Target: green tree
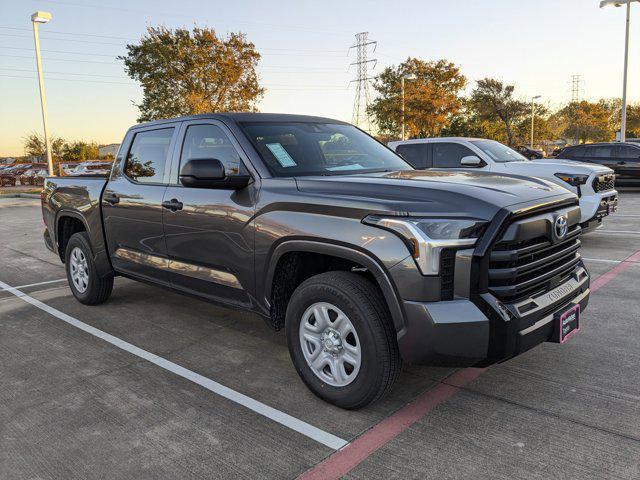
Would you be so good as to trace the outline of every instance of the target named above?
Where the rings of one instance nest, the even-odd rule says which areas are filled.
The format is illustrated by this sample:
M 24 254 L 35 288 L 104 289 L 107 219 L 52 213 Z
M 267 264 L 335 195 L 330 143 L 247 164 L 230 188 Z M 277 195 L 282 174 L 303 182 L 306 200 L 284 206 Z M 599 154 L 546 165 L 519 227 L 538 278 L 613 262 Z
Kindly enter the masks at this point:
M 43 137 L 35 132 L 33 132 L 23 137 L 24 151 L 26 156 L 44 156 L 46 153 L 46 145 Z M 50 139 L 51 144 L 52 156 L 54 160 L 58 160 L 62 157 L 65 145 L 65 141 L 61 138 L 52 136 Z
M 99 157 L 98 143 L 94 142 L 73 141 L 66 144 L 63 150 L 62 159 L 68 162 L 75 162 L 98 159 Z
M 457 66 L 445 60 L 425 61 L 415 58 L 409 58 L 397 67 L 388 67 L 376 77 L 373 86 L 378 95 L 369 108 L 369 113 L 374 117 L 383 137 L 388 138 L 399 138 L 402 126 L 402 101 L 401 80 L 403 76 L 413 74 L 417 79 L 405 81 L 405 130 L 409 138 L 439 135 L 443 128 L 447 127 L 463 105 L 459 94 L 466 84 L 466 79 Z
M 485 78 L 477 81 L 476 87 L 471 94 L 469 102 L 472 109 L 475 110 L 479 120 L 485 120 L 491 122 L 500 122 L 503 126 L 507 144 L 511 146 L 514 142 L 514 135 L 513 126 L 526 115 L 528 107 L 526 103 L 514 98 L 513 94 L 515 86 L 511 85 L 506 85 L 502 82 L 496 79 L 490 78 Z
M 256 68 L 260 55 L 243 33 L 231 33 L 226 38 L 218 36 L 213 29 L 196 27 L 191 31 L 181 28 L 173 30 L 162 27 L 148 27 L 147 34 L 142 37 L 139 43 L 127 45 L 127 55 L 118 58 L 124 61 L 126 71 L 130 77 L 140 82 L 143 89 L 143 100 L 139 106 L 140 114 L 139 121 L 210 112 L 256 110 L 256 104 L 265 91 L 259 84 Z

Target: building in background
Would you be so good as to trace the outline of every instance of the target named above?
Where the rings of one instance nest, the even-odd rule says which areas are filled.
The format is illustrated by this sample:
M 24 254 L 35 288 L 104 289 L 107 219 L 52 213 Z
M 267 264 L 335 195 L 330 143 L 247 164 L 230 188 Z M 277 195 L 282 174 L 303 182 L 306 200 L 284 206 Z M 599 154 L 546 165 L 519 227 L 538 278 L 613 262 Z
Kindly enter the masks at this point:
M 99 156 L 100 158 L 104 158 L 108 157 L 115 158 L 116 155 L 119 147 L 119 144 L 113 143 L 115 144 L 111 144 L 100 146 L 99 149 Z

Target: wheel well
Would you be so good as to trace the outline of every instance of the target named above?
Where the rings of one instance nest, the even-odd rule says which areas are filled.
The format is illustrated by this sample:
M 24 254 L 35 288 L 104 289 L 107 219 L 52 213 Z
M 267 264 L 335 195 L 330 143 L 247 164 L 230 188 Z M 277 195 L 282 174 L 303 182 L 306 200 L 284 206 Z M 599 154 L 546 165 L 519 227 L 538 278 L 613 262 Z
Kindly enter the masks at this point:
M 60 218 L 58 222 L 57 233 L 58 252 L 60 257 L 63 262 L 65 261 L 65 253 L 67 244 L 72 235 L 79 232 L 86 231 L 86 228 L 83 222 L 78 218 L 69 216 L 65 216 Z
M 378 287 L 376 280 L 369 270 L 356 262 L 340 257 L 312 252 L 288 252 L 279 259 L 273 275 L 270 304 L 270 315 L 272 325 L 277 331 L 284 326 L 287 306 L 292 295 L 296 288 L 307 279 L 315 275 L 329 271 L 352 271 L 367 277 Z

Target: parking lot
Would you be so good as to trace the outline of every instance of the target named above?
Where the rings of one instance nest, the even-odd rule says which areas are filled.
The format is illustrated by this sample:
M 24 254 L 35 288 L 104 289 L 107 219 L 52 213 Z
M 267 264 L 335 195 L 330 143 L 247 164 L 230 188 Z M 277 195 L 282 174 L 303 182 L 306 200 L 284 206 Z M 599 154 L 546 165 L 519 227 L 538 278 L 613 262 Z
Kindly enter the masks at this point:
M 592 295 L 580 332 L 565 345 L 545 344 L 511 361 L 482 370 L 406 366 L 393 392 L 374 405 L 361 411 L 344 411 L 320 401 L 302 384 L 290 361 L 283 333 L 273 333 L 261 319 L 119 277 L 109 302 L 93 308 L 77 303 L 67 287 L 62 264 L 43 244 L 40 205 L 37 199 L 2 198 L 0 206 L 0 479 L 109 478 L 340 478 L 593 478 L 640 479 L 640 220 L 640 187 L 621 190 L 619 212 L 607 219 L 604 228 L 583 237 L 582 254 L 592 276 Z

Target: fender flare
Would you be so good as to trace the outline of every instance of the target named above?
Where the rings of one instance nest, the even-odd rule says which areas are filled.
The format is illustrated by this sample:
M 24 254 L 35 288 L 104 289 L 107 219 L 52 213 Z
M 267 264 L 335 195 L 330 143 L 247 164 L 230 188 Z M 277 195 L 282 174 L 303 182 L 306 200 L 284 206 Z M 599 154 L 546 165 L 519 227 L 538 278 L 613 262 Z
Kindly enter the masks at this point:
M 58 233 L 60 220 L 65 217 L 70 217 L 80 220 L 89 236 L 91 237 L 92 233 L 85 218 L 80 213 L 73 210 L 59 210 L 56 214 L 55 222 L 54 243 L 56 249 L 59 250 L 60 246 L 59 245 Z M 106 250 L 96 251 L 93 245 L 94 261 L 96 266 L 97 272 L 100 277 L 104 277 L 114 275 L 114 271 L 107 253 Z M 62 262 L 64 263 L 64 251 L 61 255 L 59 251 Z
M 276 267 L 280 259 L 284 254 L 295 251 L 315 253 L 334 256 L 355 262 L 367 268 L 373 275 L 382 292 L 391 314 L 396 332 L 400 332 L 405 326 L 405 318 L 401 303 L 395 288 L 385 268 L 376 258 L 355 248 L 328 242 L 309 240 L 285 240 L 274 248 L 268 260 L 268 267 L 265 277 L 265 284 L 264 294 L 266 302 L 270 304 L 273 279 Z

